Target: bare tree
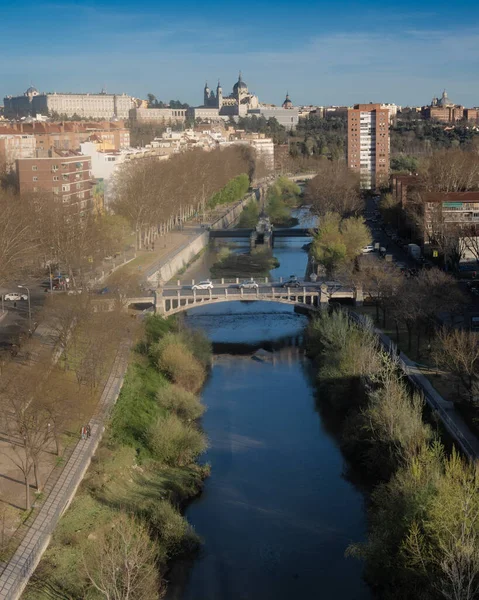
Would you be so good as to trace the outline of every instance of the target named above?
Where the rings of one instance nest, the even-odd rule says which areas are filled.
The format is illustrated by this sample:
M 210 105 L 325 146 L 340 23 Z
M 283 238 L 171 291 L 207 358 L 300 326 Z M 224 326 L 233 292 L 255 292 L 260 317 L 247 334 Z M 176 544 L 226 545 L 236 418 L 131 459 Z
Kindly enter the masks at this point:
M 376 308 L 376 320 L 379 321 L 379 311 L 381 308 L 383 315 L 383 327 L 386 327 L 386 319 L 388 310 L 392 304 L 392 300 L 403 283 L 403 278 L 396 266 L 389 263 L 380 264 L 376 261 L 365 264 L 361 264 L 360 269 L 354 273 L 353 277 L 355 285 L 362 287 L 365 296 L 368 296 L 374 300 Z
M 92 586 L 107 600 L 151 600 L 160 598 L 160 582 L 155 562 L 157 554 L 154 543 L 150 539 L 147 529 L 138 521 L 124 514 L 120 514 L 109 528 L 88 549 L 83 556 L 83 561 L 88 578 Z
M 473 401 L 477 389 L 479 362 L 479 340 L 476 333 L 467 330 L 459 329 L 448 329 L 444 328 L 438 331 L 437 337 L 437 341 L 434 353 L 438 364 L 458 377 L 467 394 L 469 401 Z
M 479 189 L 479 156 L 472 152 L 465 151 L 458 149 L 443 149 L 435 152 L 421 163 L 419 169 L 419 176 L 421 184 L 421 188 L 426 191 L 443 192 L 456 192 Z
M 31 222 L 30 215 L 25 202 L 22 198 L 16 197 L 0 189 L 0 281 L 5 280 L 15 274 L 31 260 L 37 244 Z
M 305 190 L 305 201 L 312 206 L 313 211 L 317 214 L 323 215 L 328 212 L 334 212 L 338 213 L 343 217 L 357 215 L 362 209 L 364 204 L 360 194 L 359 181 L 359 177 L 354 173 L 349 170 L 346 164 L 338 161 L 322 160 L 318 162 L 318 173 L 316 177 L 310 180 Z

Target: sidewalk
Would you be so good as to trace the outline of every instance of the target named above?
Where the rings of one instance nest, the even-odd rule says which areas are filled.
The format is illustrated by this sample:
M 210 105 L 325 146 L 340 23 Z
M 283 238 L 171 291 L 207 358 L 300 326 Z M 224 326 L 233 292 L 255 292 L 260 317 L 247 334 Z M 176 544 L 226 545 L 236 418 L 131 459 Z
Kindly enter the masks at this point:
M 182 229 L 176 229 L 169 232 L 165 235 L 157 238 L 154 243 L 155 247 L 155 251 L 140 250 L 136 252 L 136 257 L 124 264 L 124 266 L 118 266 L 116 270 L 104 279 L 105 286 L 113 283 L 119 278 L 137 273 L 139 281 L 144 281 L 145 275 L 156 272 L 159 268 L 186 245 L 199 235 L 205 232 L 205 226 L 209 226 L 213 224 L 234 208 L 238 203 L 221 205 L 209 211 L 202 216 L 195 217 L 185 223 Z
M 91 437 L 86 440 L 80 440 L 66 463 L 60 476 L 54 485 L 50 493 L 40 508 L 34 520 L 13 556 L 5 567 L 0 577 L 0 600 L 15 600 L 19 598 L 29 578 L 35 569 L 63 512 L 67 509 L 88 467 L 101 439 L 104 429 L 103 424 L 119 395 L 128 363 L 129 350 L 130 346 L 128 342 L 123 342 L 119 349 L 109 377 L 106 383 L 96 411 L 90 422 L 91 430 Z

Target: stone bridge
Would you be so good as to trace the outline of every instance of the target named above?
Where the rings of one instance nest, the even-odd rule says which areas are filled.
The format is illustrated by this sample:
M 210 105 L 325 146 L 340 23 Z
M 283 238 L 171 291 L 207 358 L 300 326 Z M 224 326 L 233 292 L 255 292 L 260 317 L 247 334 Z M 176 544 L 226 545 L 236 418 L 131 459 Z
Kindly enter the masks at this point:
M 324 286 L 309 286 L 301 288 L 288 288 L 271 286 L 267 288 L 263 286 L 255 290 L 227 287 L 209 290 L 171 289 L 155 292 L 152 296 L 131 298 L 128 299 L 128 306 L 137 305 L 152 305 L 156 313 L 167 316 L 188 310 L 195 307 L 218 303 L 240 301 L 266 301 L 294 305 L 321 307 L 327 306 L 330 301 L 351 300 L 357 305 L 362 304 L 363 295 L 361 290 L 352 288 L 330 289 Z

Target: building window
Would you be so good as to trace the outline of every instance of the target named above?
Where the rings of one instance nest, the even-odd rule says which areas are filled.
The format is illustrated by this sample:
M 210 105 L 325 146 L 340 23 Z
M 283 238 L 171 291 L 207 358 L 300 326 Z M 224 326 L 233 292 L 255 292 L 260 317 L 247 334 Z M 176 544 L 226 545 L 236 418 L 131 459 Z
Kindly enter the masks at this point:
M 38 177 L 36 176 L 34 176 L 33 179 L 34 182 L 38 181 Z
M 38 191 L 38 187 L 33 187 L 33 192 L 37 192 Z
M 69 184 L 66 184 L 62 185 L 62 191 L 70 191 L 70 186 Z
M 38 169 L 39 168 L 35 165 L 32 166 L 32 171 L 37 171 Z

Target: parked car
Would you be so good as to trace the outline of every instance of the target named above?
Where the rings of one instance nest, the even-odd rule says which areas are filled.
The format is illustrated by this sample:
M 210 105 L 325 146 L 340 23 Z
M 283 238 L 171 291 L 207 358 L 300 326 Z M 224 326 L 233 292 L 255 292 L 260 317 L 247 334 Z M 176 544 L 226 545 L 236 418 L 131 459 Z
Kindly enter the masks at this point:
M 204 290 L 213 289 L 213 283 L 209 280 L 204 280 L 206 281 L 201 281 L 197 284 L 192 285 L 192 290 Z
M 300 282 L 296 276 L 291 276 L 288 280 L 283 283 L 282 287 L 286 288 L 289 287 L 295 287 L 297 288 L 302 287 L 302 283 Z
M 8 301 L 16 301 L 25 300 L 29 299 L 27 294 L 22 294 L 14 292 L 10 293 L 5 294 L 4 299 Z
M 258 289 L 259 287 L 258 283 L 257 283 L 252 279 L 248 280 L 246 280 L 242 282 L 239 286 L 240 289 Z
M 375 251 L 374 245 L 368 245 L 362 249 L 362 253 L 370 253 Z

